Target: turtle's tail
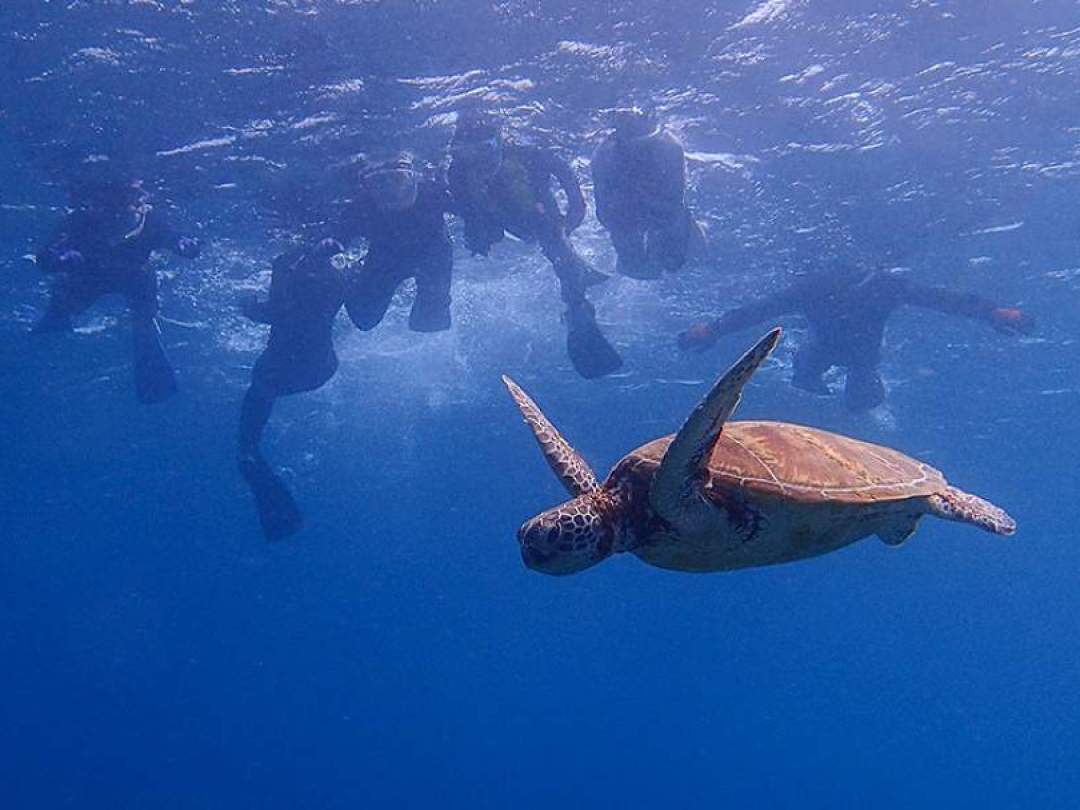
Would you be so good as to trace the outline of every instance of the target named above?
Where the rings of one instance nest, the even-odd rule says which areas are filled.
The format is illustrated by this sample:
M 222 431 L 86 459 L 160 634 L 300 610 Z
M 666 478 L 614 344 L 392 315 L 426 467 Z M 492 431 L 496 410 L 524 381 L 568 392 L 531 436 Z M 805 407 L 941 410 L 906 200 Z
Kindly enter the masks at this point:
M 983 499 L 955 488 L 950 487 L 927 498 L 930 514 L 944 519 L 972 524 L 988 532 L 1005 536 L 1013 535 L 1016 530 L 1016 523 L 1004 510 Z

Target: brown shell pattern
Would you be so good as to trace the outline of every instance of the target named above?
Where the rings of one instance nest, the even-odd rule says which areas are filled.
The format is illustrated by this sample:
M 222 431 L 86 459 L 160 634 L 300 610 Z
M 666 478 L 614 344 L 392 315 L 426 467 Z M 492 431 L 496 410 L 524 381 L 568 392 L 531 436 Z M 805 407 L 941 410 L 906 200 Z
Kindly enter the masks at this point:
M 891 449 L 813 428 L 778 422 L 748 421 L 727 423 L 710 459 L 709 466 L 713 486 L 738 486 L 760 497 L 771 497 L 806 503 L 823 502 L 867 503 L 927 496 L 941 491 L 947 484 L 942 474 L 934 468 Z M 673 437 L 668 436 L 653 441 L 632 452 L 631 456 L 658 465 Z

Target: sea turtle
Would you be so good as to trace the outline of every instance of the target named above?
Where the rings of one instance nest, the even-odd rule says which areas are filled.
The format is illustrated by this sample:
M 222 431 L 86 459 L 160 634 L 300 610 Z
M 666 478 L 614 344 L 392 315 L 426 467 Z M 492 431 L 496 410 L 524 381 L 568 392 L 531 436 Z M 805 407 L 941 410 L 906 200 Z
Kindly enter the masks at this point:
M 557 575 L 580 572 L 618 552 L 628 551 L 653 566 L 687 572 L 721 571 L 786 562 L 828 553 L 872 534 L 897 547 L 914 532 L 923 514 L 968 523 L 998 535 L 1013 535 L 1016 524 L 1000 507 L 950 486 L 938 470 L 893 450 L 812 428 L 779 422 L 726 422 L 739 402 L 742 388 L 779 341 L 780 329 L 772 330 L 726 372 L 675 435 L 657 439 L 631 452 L 618 462 L 603 484 L 527 395 L 508 377 L 503 378 L 550 465 L 573 498 L 525 523 L 517 533 L 526 566 Z

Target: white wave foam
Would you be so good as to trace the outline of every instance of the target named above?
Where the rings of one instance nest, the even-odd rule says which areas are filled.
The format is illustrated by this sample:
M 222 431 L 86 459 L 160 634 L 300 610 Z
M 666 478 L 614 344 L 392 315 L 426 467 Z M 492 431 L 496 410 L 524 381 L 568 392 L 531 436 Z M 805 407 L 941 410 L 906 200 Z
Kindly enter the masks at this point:
M 197 141 L 187 145 L 168 150 L 163 150 L 156 153 L 158 157 L 166 157 L 206 150 L 232 145 L 236 140 L 236 136 L 226 136 L 224 137 L 216 138 Z
M 782 18 L 796 3 L 792 0 L 766 0 L 753 9 L 739 21 L 731 26 L 731 30 L 764 23 L 770 23 Z

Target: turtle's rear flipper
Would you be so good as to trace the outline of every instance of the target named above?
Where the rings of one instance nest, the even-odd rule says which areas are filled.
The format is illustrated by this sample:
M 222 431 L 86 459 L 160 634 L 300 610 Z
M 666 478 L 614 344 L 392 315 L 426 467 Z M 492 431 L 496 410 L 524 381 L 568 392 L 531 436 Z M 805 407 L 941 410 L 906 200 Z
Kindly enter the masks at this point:
M 988 532 L 1005 536 L 1013 535 L 1016 530 L 1016 522 L 1004 510 L 983 499 L 955 488 L 951 487 L 927 498 L 930 514 L 948 520 L 972 524 Z
M 299 532 L 303 524 L 303 518 L 299 508 L 285 484 L 273 471 L 264 459 L 255 455 L 246 455 L 240 459 L 240 470 L 250 487 L 255 498 L 257 514 L 265 537 L 269 541 L 278 541 L 283 540 Z
M 779 342 L 782 330 L 775 328 L 762 338 L 725 373 L 691 414 L 669 446 L 654 479 L 650 492 L 650 502 L 659 516 L 676 526 L 695 522 L 694 514 L 700 506 L 712 510 L 701 496 L 700 487 L 696 485 L 727 420 L 738 405 L 743 387 Z
M 907 540 L 916 530 L 918 526 L 918 515 L 894 520 L 878 529 L 876 533 L 878 537 L 882 542 L 891 547 L 898 547 L 904 544 Z

